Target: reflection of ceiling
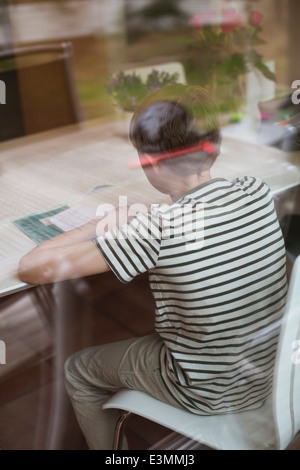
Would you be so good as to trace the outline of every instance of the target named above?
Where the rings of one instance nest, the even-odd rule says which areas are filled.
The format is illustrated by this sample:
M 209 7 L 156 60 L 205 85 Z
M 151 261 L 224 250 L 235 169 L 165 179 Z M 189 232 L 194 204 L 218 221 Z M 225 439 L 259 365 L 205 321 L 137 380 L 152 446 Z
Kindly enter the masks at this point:
M 47 40 L 86 36 L 95 33 L 113 33 L 118 32 L 122 26 L 120 19 L 123 9 L 123 0 L 106 1 L 88 0 L 72 0 L 65 3 L 58 1 L 47 1 L 40 3 L 32 3 L 9 6 L 9 14 L 13 37 L 16 42 L 20 43 L 35 42 L 39 42 Z M 3 43 L 0 27 L 0 44 Z
M 59 0 L 48 1 L 20 4 L 9 5 L 8 9 L 13 36 L 14 41 L 19 43 L 38 42 L 55 39 L 63 39 L 73 37 L 80 37 L 90 35 L 94 33 L 121 33 L 124 27 L 124 5 L 132 12 L 139 11 L 143 7 L 150 3 L 149 0 L 73 0 L 69 0 L 66 2 Z M 207 9 L 212 5 L 217 9 L 224 5 L 224 0 L 204 0 L 200 2 L 197 0 L 180 0 L 180 8 L 186 15 L 191 16 Z M 5 32 L 3 27 L 0 27 L 0 45 L 5 43 Z M 241 6 L 240 2 L 231 2 L 230 6 L 236 6 L 241 13 Z

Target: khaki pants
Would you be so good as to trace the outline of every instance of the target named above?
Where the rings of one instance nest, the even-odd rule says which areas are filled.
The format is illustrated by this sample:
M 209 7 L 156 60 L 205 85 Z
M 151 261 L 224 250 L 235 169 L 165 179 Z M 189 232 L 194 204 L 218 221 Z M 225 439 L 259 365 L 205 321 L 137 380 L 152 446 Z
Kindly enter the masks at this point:
M 154 397 L 175 407 L 181 407 L 165 387 L 160 368 L 160 352 L 163 342 L 156 334 L 89 348 L 75 354 L 68 359 L 65 366 L 66 378 L 66 387 L 71 399 L 78 422 L 86 439 L 88 445 L 91 450 L 108 450 L 112 449 L 113 435 L 116 422 L 119 416 L 119 412 L 113 409 L 103 410 L 102 406 L 111 395 L 124 388 L 144 391 Z M 269 450 L 276 448 L 276 441 L 271 398 L 261 407 L 255 410 L 236 414 L 240 424 L 240 431 L 245 433 L 250 442 L 256 449 Z
M 160 367 L 160 353 L 163 343 L 159 336 L 155 334 L 147 336 L 89 348 L 74 354 L 66 362 L 65 368 L 66 380 L 66 388 L 69 395 L 79 424 L 86 439 L 88 445 L 91 450 L 108 450 L 112 448 L 113 434 L 116 422 L 120 413 L 116 410 L 103 410 L 102 406 L 111 395 L 124 388 L 144 391 L 156 398 L 177 407 L 180 406 L 169 393 L 164 384 Z

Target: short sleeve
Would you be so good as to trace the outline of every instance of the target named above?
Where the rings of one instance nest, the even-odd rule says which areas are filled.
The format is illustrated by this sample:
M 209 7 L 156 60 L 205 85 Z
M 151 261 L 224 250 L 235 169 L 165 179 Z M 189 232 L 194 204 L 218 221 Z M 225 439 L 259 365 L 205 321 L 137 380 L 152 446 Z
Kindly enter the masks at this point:
M 261 200 L 264 199 L 270 203 L 273 202 L 273 196 L 270 188 L 267 183 L 263 180 L 259 178 L 250 176 L 243 177 L 239 177 L 233 180 L 232 182 L 236 187 L 240 189 L 246 194 L 253 199 Z
M 159 256 L 162 236 L 161 221 L 160 214 L 156 211 L 152 211 L 148 213 L 139 213 L 127 224 L 122 225 L 122 226 L 106 232 L 102 235 L 94 239 L 95 244 L 118 279 L 126 284 L 138 275 L 147 272 L 155 267 Z

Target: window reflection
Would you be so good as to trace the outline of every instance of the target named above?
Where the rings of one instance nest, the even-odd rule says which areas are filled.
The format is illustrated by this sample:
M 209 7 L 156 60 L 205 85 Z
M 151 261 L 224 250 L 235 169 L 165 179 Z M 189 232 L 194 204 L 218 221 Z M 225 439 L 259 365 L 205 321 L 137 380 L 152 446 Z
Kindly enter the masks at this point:
M 141 98 L 160 85 L 163 78 L 158 73 L 178 74 L 178 82 L 203 86 L 213 92 L 219 103 L 224 134 L 239 139 L 258 142 L 290 152 L 299 150 L 298 119 L 293 117 L 299 114 L 298 103 L 291 103 L 292 82 L 300 79 L 300 69 L 298 57 L 300 4 L 297 0 L 281 1 L 267 0 L 53 0 L 5 0 L 0 4 L 0 79 L 5 85 L 6 103 L 0 100 L 0 187 L 12 167 L 6 152 L 19 147 L 18 158 L 13 163 L 14 179 L 9 179 L 5 191 L 17 188 L 24 162 L 20 156 L 23 151 L 26 158 L 45 158 L 52 153 L 58 155 L 70 150 L 70 133 L 128 119 Z M 38 288 L 1 296 L 0 301 L 0 340 L 6 345 L 6 364 L 0 364 L 0 449 L 87 449 L 74 417 L 64 390 L 63 361 L 73 352 L 87 346 L 147 334 L 153 332 L 153 301 L 144 276 L 125 288 L 111 273 L 72 282 L 66 282 L 44 291 Z M 159 427 L 150 429 L 142 420 L 136 420 L 130 431 L 130 441 L 135 448 L 149 447 L 166 435 L 167 431 Z M 131 109 L 123 108 L 107 87 L 113 80 L 116 88 L 123 86 L 119 73 L 138 74 L 140 87 L 117 89 L 127 98 L 130 94 Z M 299 211 L 299 193 L 292 192 L 276 198 L 277 212 L 282 216 Z M 32 155 L 26 137 L 33 137 L 32 142 L 49 142 L 38 155 Z M 0 221 L 0 226 L 11 220 L 4 209 L 20 203 L 5 196 L 1 202 L 5 216 Z M 96 132 L 91 134 L 89 144 L 117 136 L 105 132 L 99 136 Z M 5 277 L 5 254 L 0 250 L 1 282 Z M 289 162 L 291 174 L 295 175 L 297 162 L 294 157 Z M 128 133 L 127 121 L 118 135 L 118 140 Z M 116 163 L 107 159 L 107 166 L 116 164 L 111 172 L 116 178 L 118 171 Z M 68 147 L 62 139 L 69 134 Z M 291 124 L 296 134 L 289 134 Z M 84 170 L 77 181 L 84 180 Z M 54 147 L 49 144 L 53 137 Z M 41 186 L 42 176 L 37 180 Z M 46 211 L 53 207 L 42 207 Z

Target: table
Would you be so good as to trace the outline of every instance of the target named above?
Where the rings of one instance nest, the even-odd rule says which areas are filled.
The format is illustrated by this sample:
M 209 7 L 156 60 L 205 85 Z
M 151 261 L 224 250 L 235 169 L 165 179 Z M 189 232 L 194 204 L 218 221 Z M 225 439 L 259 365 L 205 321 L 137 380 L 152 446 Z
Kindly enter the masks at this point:
M 15 226 L 13 221 L 30 214 L 36 214 L 65 205 L 72 207 L 85 203 L 96 208 L 103 203 L 118 205 L 119 196 L 127 197 L 128 205 L 137 202 L 147 205 L 160 202 L 170 202 L 169 198 L 159 193 L 150 185 L 141 167 L 129 168 L 129 162 L 137 161 L 138 157 L 127 136 L 128 122 L 118 121 L 94 126 L 78 125 L 44 133 L 20 138 L 0 144 L 0 198 L 2 202 L 0 209 L 0 297 L 17 292 L 28 287 L 17 279 L 17 270 L 19 258 L 37 245 Z M 246 175 L 260 177 L 268 183 L 275 197 L 283 192 L 300 184 L 300 153 L 286 153 L 274 148 L 251 142 L 246 142 L 224 135 L 221 154 L 212 170 L 212 176 L 230 179 Z

